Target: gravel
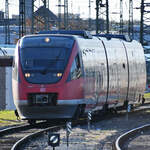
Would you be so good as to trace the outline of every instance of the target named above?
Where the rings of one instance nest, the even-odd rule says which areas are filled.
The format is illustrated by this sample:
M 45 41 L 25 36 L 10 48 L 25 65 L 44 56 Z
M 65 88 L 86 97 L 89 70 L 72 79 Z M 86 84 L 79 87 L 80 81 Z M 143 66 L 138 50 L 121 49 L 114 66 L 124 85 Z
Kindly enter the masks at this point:
M 114 142 L 120 135 L 129 130 L 143 125 L 149 123 L 149 117 L 150 111 L 145 110 L 143 111 L 131 113 L 127 117 L 125 114 L 121 115 L 116 115 L 112 118 L 105 120 L 100 121 L 96 123 L 92 123 L 90 132 L 88 132 L 87 125 L 82 126 L 78 126 L 72 129 L 72 132 L 69 137 L 69 147 L 67 147 L 66 136 L 66 132 L 63 128 L 59 131 L 60 135 L 60 146 L 55 148 L 57 150 L 64 150 L 68 149 L 75 150 L 112 150 L 112 146 Z M 22 149 L 29 150 L 45 150 L 52 149 L 48 144 L 48 136 L 47 134 L 43 134 L 42 136 L 30 141 L 30 143 L 25 145 Z M 139 144 L 140 146 L 140 141 Z
M 126 142 L 124 147 L 123 150 L 142 150 L 140 149 L 146 150 L 150 150 L 150 141 L 149 143 L 150 139 L 150 130 L 145 130 L 143 131 L 142 131 L 134 136 L 134 137 L 131 138 L 127 141 Z

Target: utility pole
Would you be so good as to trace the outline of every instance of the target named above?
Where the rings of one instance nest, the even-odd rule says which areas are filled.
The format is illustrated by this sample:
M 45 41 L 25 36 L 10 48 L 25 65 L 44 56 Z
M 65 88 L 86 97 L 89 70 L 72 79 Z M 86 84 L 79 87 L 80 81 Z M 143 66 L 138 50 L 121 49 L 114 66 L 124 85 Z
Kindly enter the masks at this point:
M 58 27 L 60 31 L 61 25 L 61 0 L 58 0 L 58 20 L 59 18 L 58 23 Z
M 143 45 L 150 45 L 150 41 L 147 37 L 150 33 L 149 29 L 150 15 L 150 2 L 147 1 L 149 0 L 145 1 L 147 0 L 141 0 L 141 14 L 140 29 L 140 43 Z
M 96 0 L 96 33 L 100 32 L 98 31 L 100 30 L 104 32 L 109 33 L 109 1 L 107 0 Z
M 68 0 L 64 0 L 64 28 L 67 29 L 68 27 Z
M 26 28 L 25 17 L 26 19 L 25 14 L 25 0 L 19 0 L 19 38 L 20 38 L 26 34 Z
M 120 0 L 120 28 L 119 33 L 122 34 L 123 34 L 123 0 Z
M 99 28 L 99 6 L 100 0 L 96 0 L 96 34 L 98 34 Z
M 9 5 L 8 0 L 5 0 L 5 44 L 10 44 L 10 34 L 9 21 Z
M 128 27 L 128 31 L 129 37 L 130 35 L 133 39 L 133 33 L 134 35 L 133 28 L 133 0 L 129 0 L 129 20 Z
M 143 32 L 143 28 L 144 20 L 143 22 L 144 10 L 144 0 L 141 0 L 141 15 L 140 28 L 140 42 L 143 46 L 144 41 L 143 43 L 143 34 L 144 36 Z
M 91 30 L 91 0 L 89 0 L 89 30 Z
M 106 33 L 109 33 L 109 7 L 108 0 L 106 0 Z

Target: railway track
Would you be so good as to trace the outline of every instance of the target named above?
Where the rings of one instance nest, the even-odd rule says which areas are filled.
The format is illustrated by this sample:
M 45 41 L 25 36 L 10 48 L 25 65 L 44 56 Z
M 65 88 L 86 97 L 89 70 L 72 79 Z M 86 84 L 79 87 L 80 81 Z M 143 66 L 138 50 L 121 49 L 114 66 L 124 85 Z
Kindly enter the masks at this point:
M 45 133 L 51 130 L 53 130 L 54 131 L 59 129 L 65 127 L 65 123 L 63 122 L 61 122 L 61 124 L 57 122 L 51 122 L 49 123 L 44 122 L 36 124 L 34 126 L 32 125 L 25 125 L 14 127 L 8 129 L 4 129 L 0 131 L 0 150 L 9 150 L 7 149 L 17 150 L 21 148 L 19 147 L 26 143 L 31 142 L 31 140 L 35 138 L 36 137 L 41 136 L 42 133 Z M 93 117 L 93 121 L 95 122 L 103 119 L 104 121 L 104 117 L 105 119 L 110 119 L 110 118 L 115 115 L 108 115 L 105 117 L 102 115 L 101 116 L 97 115 Z M 86 118 L 82 118 L 82 119 L 76 122 L 73 122 L 73 126 L 77 125 L 78 124 L 86 124 L 87 122 Z M 138 111 L 138 110 L 141 111 L 142 109 L 146 109 L 146 106 L 141 106 L 141 109 L 136 108 L 135 110 Z M 117 114 L 114 116 L 122 115 L 120 114 L 121 113 Z M 59 126 L 56 125 L 59 124 Z
M 20 145 L 24 143 L 30 139 L 30 138 L 35 136 L 41 133 L 42 132 L 46 131 L 46 129 L 55 129 L 57 128 L 53 126 L 57 124 L 56 123 L 48 122 L 50 123 L 44 122 L 40 123 L 38 123 L 34 125 L 25 125 L 13 127 L 7 128 L 0 131 L 0 150 L 14 150 L 18 149 L 18 150 L 20 149 Z M 63 123 L 59 123 L 60 124 L 59 126 L 63 125 L 61 124 Z M 58 129 L 58 126 L 57 127 Z
M 25 144 L 29 142 L 33 139 L 39 137 L 37 136 L 41 136 L 44 133 L 48 133 L 46 132 L 51 131 L 53 132 L 59 130 L 61 128 L 65 128 L 65 124 L 66 125 L 64 121 L 60 122 L 61 121 L 57 122 L 53 121 L 54 122 L 46 122 L 38 123 L 34 125 L 25 125 L 13 127 L 7 128 L 0 131 L 0 150 L 20 150 L 23 144 Z M 86 118 L 82 118 L 82 120 L 73 122 L 73 126 L 74 126 L 80 123 L 80 124 L 84 124 L 86 122 Z
M 135 139 L 135 138 L 139 137 L 144 134 L 147 134 L 147 132 L 150 132 L 150 124 L 147 124 L 140 127 L 136 128 L 135 128 L 123 134 L 119 137 L 117 139 L 115 143 L 114 149 L 117 150 L 122 150 L 135 149 L 134 144 L 128 148 L 129 143 Z M 141 144 L 142 142 L 141 140 L 140 143 L 137 145 L 141 145 L 140 144 L 143 145 L 144 144 Z M 148 149 L 150 149 L 150 146 L 148 146 Z M 137 148 L 136 146 L 136 150 L 138 150 Z M 140 146 L 140 149 L 139 150 L 142 148 Z M 143 149 L 145 148 L 143 147 L 142 147 Z

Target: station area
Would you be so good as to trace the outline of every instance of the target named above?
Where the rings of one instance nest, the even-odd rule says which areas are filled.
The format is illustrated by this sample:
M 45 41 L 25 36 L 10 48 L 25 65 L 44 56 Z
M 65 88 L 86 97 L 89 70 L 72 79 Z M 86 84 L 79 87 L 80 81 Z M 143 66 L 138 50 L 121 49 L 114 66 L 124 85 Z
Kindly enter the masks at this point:
M 146 150 L 150 149 L 149 141 L 150 125 L 149 119 L 150 111 L 150 4 L 149 0 L 113 0 L 113 4 L 111 0 L 59 0 L 55 1 L 49 0 L 4 0 L 0 2 L 0 149 L 46 150 L 50 149 L 57 150 L 127 150 L 135 149 L 138 150 L 142 149 Z M 132 130 L 138 130 L 137 134 Z M 129 137 L 124 135 L 129 133 Z M 136 128 L 144 128 L 141 130 Z

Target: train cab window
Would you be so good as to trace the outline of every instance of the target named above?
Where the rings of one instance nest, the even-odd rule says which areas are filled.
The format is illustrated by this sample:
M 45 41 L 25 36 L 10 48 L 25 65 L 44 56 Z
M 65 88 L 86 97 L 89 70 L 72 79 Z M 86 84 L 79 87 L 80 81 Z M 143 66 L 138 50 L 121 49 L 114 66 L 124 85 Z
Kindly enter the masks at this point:
M 80 62 L 79 55 L 78 53 L 74 60 L 72 64 L 72 66 L 70 72 L 70 79 L 72 80 L 77 79 L 81 77 L 81 67 Z

